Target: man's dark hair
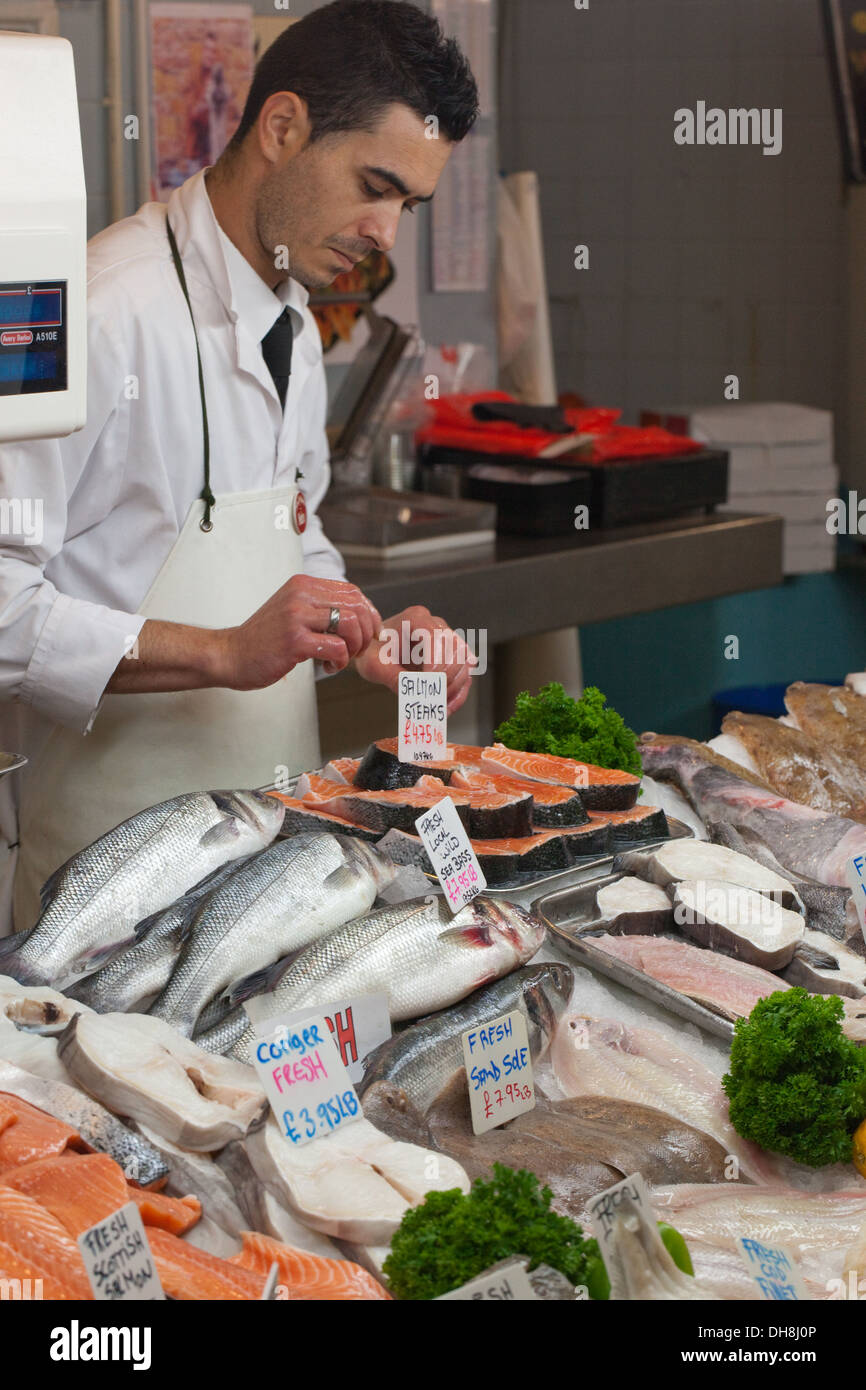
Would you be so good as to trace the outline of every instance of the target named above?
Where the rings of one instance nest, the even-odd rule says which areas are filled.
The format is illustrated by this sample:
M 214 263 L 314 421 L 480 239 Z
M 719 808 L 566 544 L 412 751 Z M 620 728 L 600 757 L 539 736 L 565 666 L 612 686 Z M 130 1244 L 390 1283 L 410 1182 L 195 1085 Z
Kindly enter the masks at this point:
M 452 142 L 464 139 L 478 116 L 478 89 L 470 67 L 456 40 L 445 37 L 438 21 L 404 0 L 335 0 L 288 27 L 262 56 L 256 68 L 241 120 L 230 144 L 235 150 L 255 123 L 266 100 L 274 93 L 291 90 L 307 103 L 311 125 L 311 142 L 326 135 L 353 130 L 373 130 L 389 104 L 401 103 L 422 117 L 437 116 L 440 132 Z

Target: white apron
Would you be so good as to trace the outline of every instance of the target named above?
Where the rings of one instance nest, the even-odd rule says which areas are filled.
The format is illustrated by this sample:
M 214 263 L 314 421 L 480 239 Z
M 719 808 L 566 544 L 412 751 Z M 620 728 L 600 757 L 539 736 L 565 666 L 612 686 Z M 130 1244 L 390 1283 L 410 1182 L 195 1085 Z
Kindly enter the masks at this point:
M 105 696 L 91 732 L 84 736 L 56 725 L 35 763 L 26 770 L 19 815 L 20 835 L 14 890 L 15 929 L 30 927 L 38 917 L 40 886 L 69 856 L 139 810 L 182 792 L 205 789 L 253 788 L 273 783 L 282 768 L 291 774 L 320 765 L 313 662 L 305 661 L 267 690 L 247 692 L 218 689 Z M 294 515 L 295 487 L 217 496 L 212 531 L 201 531 L 204 503 L 197 498 L 170 553 L 139 610 L 146 617 L 206 628 L 237 626 L 304 567 L 300 534 L 276 520 Z

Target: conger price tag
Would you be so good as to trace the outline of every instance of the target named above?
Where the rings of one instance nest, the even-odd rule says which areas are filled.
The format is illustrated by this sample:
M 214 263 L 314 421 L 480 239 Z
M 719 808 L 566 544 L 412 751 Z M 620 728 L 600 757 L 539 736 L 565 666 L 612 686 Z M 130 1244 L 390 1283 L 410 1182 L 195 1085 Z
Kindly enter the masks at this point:
M 324 1015 L 325 1021 L 337 1045 L 341 1059 L 353 1083 L 360 1081 L 364 1074 L 364 1062 L 368 1054 L 391 1037 L 391 1027 L 388 996 L 382 992 L 320 1006 L 315 1006 L 283 1015 L 274 1015 L 267 995 L 253 997 L 245 1003 L 245 1008 L 258 1036 L 264 1036 L 273 1032 L 278 1025 L 284 1026 Z
M 811 1301 L 793 1255 L 784 1246 L 772 1247 L 753 1239 L 737 1237 L 737 1248 L 753 1280 L 760 1291 L 760 1296 L 766 1301 Z
M 463 1054 L 468 1084 L 473 1131 L 477 1135 L 496 1127 L 535 1107 L 536 1103 L 531 1058 L 525 1017 L 518 1009 L 462 1033 Z
M 438 1297 L 436 1301 L 539 1301 L 536 1293 L 522 1264 L 515 1263 L 499 1269 L 495 1273 L 480 1276 L 457 1289 Z
M 321 1012 L 304 1021 L 282 1024 L 255 1042 L 254 1061 L 282 1135 L 294 1148 L 331 1134 L 336 1130 L 362 1118 L 361 1106 L 324 1017 Z
M 853 896 L 861 929 L 866 939 L 866 855 L 856 855 L 847 864 L 847 880 Z
M 482 893 L 487 883 L 453 801 L 447 796 L 437 801 L 434 806 L 415 821 L 416 828 L 444 892 L 452 913 L 456 913 Z
M 95 1301 L 147 1301 L 164 1300 L 165 1296 L 147 1239 L 140 1212 L 134 1200 L 78 1236 L 77 1243 L 82 1256 Z
M 445 672 L 403 672 L 399 675 L 398 694 L 398 757 L 401 762 L 419 763 L 447 758 L 447 676 Z

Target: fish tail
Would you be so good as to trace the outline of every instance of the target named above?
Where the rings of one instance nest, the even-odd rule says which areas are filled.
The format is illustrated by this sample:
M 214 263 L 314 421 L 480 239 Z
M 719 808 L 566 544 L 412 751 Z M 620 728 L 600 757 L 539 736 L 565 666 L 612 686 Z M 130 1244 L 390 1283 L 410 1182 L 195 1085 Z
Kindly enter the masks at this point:
M 22 985 L 42 986 L 50 984 L 51 980 L 45 970 L 27 959 L 22 952 L 22 948 L 31 932 L 15 934 L 0 941 L 0 973 L 8 975 Z

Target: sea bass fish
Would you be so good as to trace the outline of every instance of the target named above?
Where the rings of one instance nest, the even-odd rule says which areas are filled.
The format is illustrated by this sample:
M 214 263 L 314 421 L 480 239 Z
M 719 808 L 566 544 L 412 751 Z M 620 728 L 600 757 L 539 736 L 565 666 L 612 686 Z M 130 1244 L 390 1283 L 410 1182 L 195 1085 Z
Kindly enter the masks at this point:
M 274 839 L 282 822 L 282 808 L 274 799 L 253 791 L 192 793 L 177 797 L 138 813 L 71 858 L 51 876 L 42 889 L 42 914 L 34 927 L 0 942 L 0 969 L 26 984 L 51 984 L 60 989 L 98 968 L 120 943 L 132 939 L 136 925 L 146 917 L 165 908 L 220 865 L 263 848 Z
M 68 988 L 66 992 L 69 998 L 84 1003 L 99 1012 L 126 1012 L 145 1009 L 166 986 L 192 920 L 203 898 L 212 892 L 231 874 L 250 861 L 251 856 L 225 864 L 163 911 L 147 918 L 136 926 L 133 944 L 121 949 L 106 965 Z
M 412 1103 L 423 1114 L 455 1073 L 463 1070 L 462 1033 L 471 1027 L 483 1024 L 517 1008 L 526 1018 L 531 1056 L 536 1062 L 547 1049 L 559 1019 L 565 1011 L 573 986 L 573 971 L 565 964 L 543 963 L 520 969 L 466 997 L 461 1003 L 403 1029 L 369 1055 L 358 1091 L 362 1096 L 378 1081 L 389 1081 L 406 1093 Z
M 267 1002 L 275 1015 L 356 995 L 386 993 L 392 1022 L 411 1019 L 448 1007 L 485 983 L 500 977 L 532 958 L 545 937 L 545 924 L 524 909 L 480 896 L 453 916 L 443 896 L 433 894 L 379 910 L 352 922 L 312 945 L 292 962 L 269 993 Z M 255 1035 L 251 1025 L 231 1050 L 242 1061 L 249 1060 Z M 257 983 L 268 985 L 267 976 Z
M 816 811 L 764 789 L 759 779 L 752 778 L 739 767 L 700 744 L 691 740 L 644 734 L 639 745 L 645 771 L 657 780 L 673 782 L 682 790 L 704 822 L 728 822 L 738 829 L 752 831 L 768 846 L 783 868 L 825 884 L 847 886 L 847 864 L 853 855 L 866 854 L 866 826 L 843 817 Z
M 228 879 L 200 904 L 167 985 L 148 1012 L 171 1023 L 186 1036 L 191 1036 L 200 1013 L 209 1000 L 238 980 L 292 953 L 370 909 L 379 891 L 393 881 L 396 867 L 363 842 L 328 834 L 302 835 L 277 842 Z

